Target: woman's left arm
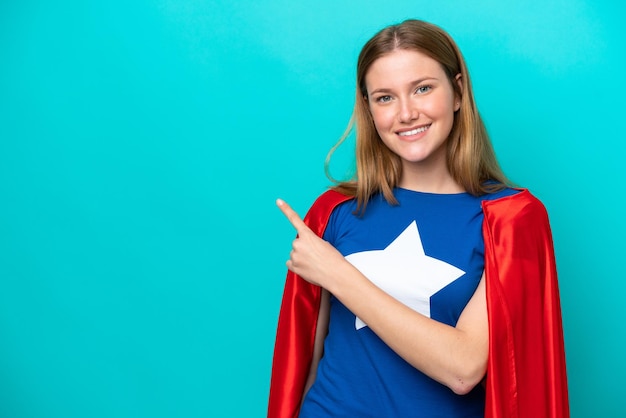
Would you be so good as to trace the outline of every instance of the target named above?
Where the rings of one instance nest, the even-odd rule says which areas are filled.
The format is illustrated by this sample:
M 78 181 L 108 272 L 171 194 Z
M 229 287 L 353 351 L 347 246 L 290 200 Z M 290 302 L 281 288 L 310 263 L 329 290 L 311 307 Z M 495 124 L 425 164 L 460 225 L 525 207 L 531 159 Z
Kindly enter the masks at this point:
M 298 232 L 298 237 L 294 241 L 290 259 L 287 263 L 288 268 L 308 281 L 327 290 L 340 300 L 391 348 L 414 367 L 460 394 L 467 393 L 483 379 L 486 370 L 488 351 L 488 328 L 484 276 L 480 281 L 479 286 L 463 311 L 455 328 L 434 320 L 415 311 L 381 290 L 354 267 L 331 245 L 314 234 L 285 202 L 277 201 L 278 205 Z

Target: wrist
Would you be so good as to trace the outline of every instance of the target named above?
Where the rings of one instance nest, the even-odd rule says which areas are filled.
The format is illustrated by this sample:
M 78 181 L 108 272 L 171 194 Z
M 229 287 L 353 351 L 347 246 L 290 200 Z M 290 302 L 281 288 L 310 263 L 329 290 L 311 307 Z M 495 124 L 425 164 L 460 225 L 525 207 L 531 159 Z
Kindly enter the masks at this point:
M 345 294 L 350 292 L 351 286 L 355 285 L 360 277 L 364 277 L 352 264 L 345 259 L 343 259 L 330 268 L 329 279 L 326 288 L 333 295 L 341 300 Z

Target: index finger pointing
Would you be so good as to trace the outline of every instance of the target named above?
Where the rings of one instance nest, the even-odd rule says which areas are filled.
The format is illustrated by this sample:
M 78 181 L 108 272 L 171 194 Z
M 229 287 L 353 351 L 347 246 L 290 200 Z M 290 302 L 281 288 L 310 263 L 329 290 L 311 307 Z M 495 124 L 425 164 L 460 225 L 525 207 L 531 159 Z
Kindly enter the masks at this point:
M 299 216 L 286 202 L 281 199 L 277 199 L 276 203 L 279 208 L 299 234 L 310 229 L 308 227 L 304 222 Z

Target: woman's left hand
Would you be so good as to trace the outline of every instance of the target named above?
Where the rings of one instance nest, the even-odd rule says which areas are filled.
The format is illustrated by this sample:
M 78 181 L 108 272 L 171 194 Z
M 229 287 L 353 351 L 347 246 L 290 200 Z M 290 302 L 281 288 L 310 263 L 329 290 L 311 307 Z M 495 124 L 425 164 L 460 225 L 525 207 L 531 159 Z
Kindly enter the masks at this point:
M 294 227 L 298 235 L 293 242 L 290 257 L 286 264 L 289 270 L 297 274 L 309 282 L 327 289 L 331 282 L 334 274 L 339 270 L 337 268 L 343 263 L 348 263 L 342 255 L 330 244 L 316 235 L 304 222 L 299 216 L 287 203 L 280 199 L 277 199 L 276 204 Z

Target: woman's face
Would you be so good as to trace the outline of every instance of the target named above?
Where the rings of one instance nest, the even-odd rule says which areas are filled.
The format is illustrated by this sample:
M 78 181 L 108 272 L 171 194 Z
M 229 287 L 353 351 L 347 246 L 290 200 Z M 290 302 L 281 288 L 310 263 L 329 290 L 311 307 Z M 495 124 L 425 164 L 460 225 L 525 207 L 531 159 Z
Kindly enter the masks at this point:
M 453 125 L 455 111 L 459 109 L 459 99 L 443 69 L 437 61 L 417 51 L 398 49 L 374 61 L 367 72 L 365 78 L 368 105 L 376 128 L 380 137 L 387 147 L 401 158 L 404 172 L 411 171 L 412 168 L 441 168 L 440 164 L 446 165 L 446 143 Z

